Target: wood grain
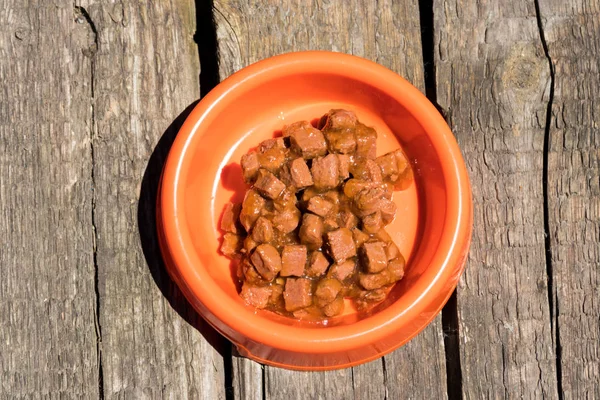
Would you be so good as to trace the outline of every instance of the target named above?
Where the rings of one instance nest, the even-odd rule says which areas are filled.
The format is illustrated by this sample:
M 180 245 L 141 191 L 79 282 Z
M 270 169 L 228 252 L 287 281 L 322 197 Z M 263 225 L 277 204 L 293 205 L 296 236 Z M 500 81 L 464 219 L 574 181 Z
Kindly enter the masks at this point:
M 92 127 L 90 58 L 85 54 L 90 45 L 90 32 L 85 24 L 80 24 L 71 1 L 57 0 L 48 5 L 43 1 L 2 1 L 0 10 L 0 398 L 77 398 L 98 396 L 98 366 L 96 329 L 93 248 L 90 136 Z
M 544 239 L 543 156 L 545 119 L 550 83 L 550 73 L 537 26 L 534 1 L 478 1 L 436 0 L 434 4 L 435 16 L 435 51 L 438 102 L 448 113 L 450 123 L 463 152 L 471 178 L 474 204 L 474 234 L 468 265 L 459 285 L 458 305 L 463 396 L 467 399 L 492 398 L 557 398 L 557 385 L 554 350 L 549 307 Z
M 600 93 L 600 2 L 594 0 L 585 2 L 577 1 L 566 2 L 551 0 L 542 0 L 540 4 L 541 18 L 549 55 L 555 70 L 555 87 L 549 131 L 548 178 L 548 207 L 554 293 L 556 326 L 563 394 L 565 399 L 585 399 L 600 398 L 600 354 L 598 350 L 600 339 L 600 131 L 599 123 L 600 107 L 598 100 Z
M 161 162 L 182 119 L 172 120 L 199 96 L 198 67 L 198 52 L 193 40 L 196 22 L 193 2 L 185 0 L 171 2 L 153 1 L 127 1 L 105 2 L 90 0 L 81 4 L 90 15 L 89 23 L 97 33 L 97 50 L 93 55 L 94 101 L 94 132 L 92 141 L 94 160 L 94 221 L 96 234 L 102 342 L 103 388 L 106 398 L 225 398 L 223 359 L 217 351 L 220 340 L 187 306 L 179 291 L 169 280 L 161 264 L 156 242 L 154 219 L 154 203 Z
M 331 50 L 353 54 L 373 60 L 397 72 L 424 91 L 424 83 L 418 1 L 394 2 L 387 0 L 376 2 L 362 0 L 344 1 L 312 1 L 307 3 L 266 1 L 253 4 L 243 0 L 214 0 L 214 8 L 219 54 L 219 69 L 221 80 L 248 64 L 281 53 L 303 50 Z M 297 373 L 265 367 L 265 398 L 385 398 L 442 398 L 446 397 L 446 381 L 445 360 L 441 324 L 441 318 L 437 318 L 428 328 L 406 346 L 380 360 L 349 370 L 320 373 Z M 234 376 L 241 376 L 240 381 L 249 381 L 248 373 L 257 378 L 257 368 L 247 366 L 252 361 L 237 359 L 234 363 Z

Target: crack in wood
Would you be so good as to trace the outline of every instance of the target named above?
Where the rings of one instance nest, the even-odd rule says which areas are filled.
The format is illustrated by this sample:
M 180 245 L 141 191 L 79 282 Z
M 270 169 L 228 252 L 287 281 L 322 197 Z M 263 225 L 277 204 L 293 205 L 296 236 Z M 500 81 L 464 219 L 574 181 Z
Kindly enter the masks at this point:
M 560 342 L 558 312 L 558 300 L 555 292 L 554 277 L 552 258 L 551 234 L 549 224 L 550 219 L 549 214 L 548 174 L 549 170 L 550 132 L 555 85 L 555 69 L 553 61 L 550 55 L 547 42 L 545 36 L 540 8 L 539 4 L 539 0 L 534 0 L 536 19 L 541 43 L 543 48 L 544 54 L 547 60 L 550 74 L 550 84 L 545 123 L 544 129 L 543 162 L 542 182 L 543 188 L 544 239 L 547 279 L 548 279 L 548 297 L 550 321 L 555 343 L 556 365 L 556 371 L 558 398 L 563 399 L 562 378 L 561 346 Z

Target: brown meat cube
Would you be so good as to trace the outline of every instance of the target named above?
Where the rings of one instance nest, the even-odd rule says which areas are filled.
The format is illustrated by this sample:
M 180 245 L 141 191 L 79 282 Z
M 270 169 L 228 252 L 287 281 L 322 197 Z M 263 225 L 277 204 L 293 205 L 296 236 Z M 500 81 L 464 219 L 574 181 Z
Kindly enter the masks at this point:
M 335 153 L 348 154 L 353 153 L 356 149 L 356 138 L 355 140 L 353 129 L 344 129 L 340 130 L 333 130 L 323 131 L 328 145 L 328 149 L 330 153 Z
M 315 128 L 308 121 L 300 121 L 284 127 L 283 130 L 283 136 L 290 136 L 291 146 L 292 148 L 306 159 L 311 159 L 316 157 L 325 155 L 327 152 L 327 144 L 322 132 Z
M 315 215 L 311 214 L 303 214 L 302 222 L 299 233 L 300 239 L 303 244 L 307 244 L 309 248 L 313 248 L 315 249 L 321 247 L 322 243 L 323 227 L 323 223 L 321 218 Z
M 324 230 L 327 232 L 338 229 L 339 228 L 339 224 L 337 222 L 334 218 L 327 218 L 329 219 L 325 219 L 323 223 L 324 227 Z
M 388 261 L 397 258 L 400 254 L 399 248 L 392 242 L 388 242 L 387 245 L 386 250 L 385 248 Z
M 313 177 L 314 185 L 317 190 L 323 190 L 335 188 L 339 183 L 339 179 L 338 160 L 335 154 L 330 154 L 325 157 L 314 159 L 311 168 L 311 172 Z
M 352 178 L 345 182 L 343 190 L 344 194 L 348 197 L 352 199 L 360 192 L 366 189 L 373 188 L 378 185 L 359 179 Z
M 397 208 L 395 203 L 390 200 L 386 199 L 382 199 L 379 204 L 379 209 L 381 213 L 382 221 L 385 226 L 392 222 L 395 216 Z
M 319 307 L 321 307 L 333 301 L 337 297 L 340 292 L 342 288 L 340 281 L 332 278 L 327 278 L 320 280 L 316 287 L 314 295 L 316 296 L 316 302 Z
M 370 236 L 357 228 L 353 228 L 355 229 L 352 229 L 353 238 L 355 242 L 356 247 L 359 248 L 364 243 L 369 240 Z
M 273 227 L 271 222 L 266 218 L 261 216 L 256 221 L 252 230 L 252 239 L 258 243 L 263 243 L 270 242 L 273 238 Z
M 382 271 L 387 267 L 388 263 L 387 255 L 385 249 L 385 244 L 382 242 L 368 242 L 364 243 L 360 250 L 361 259 L 368 273 L 377 273 Z
M 302 188 L 313 185 L 313 179 L 310 171 L 304 159 L 302 158 L 297 158 L 291 162 L 289 167 L 290 173 L 291 183 L 294 187 L 298 188 Z
M 276 283 L 272 284 L 271 287 L 272 290 L 271 295 L 268 302 L 272 305 L 277 306 L 282 306 L 283 304 L 283 294 L 285 281 L 283 279 L 281 283 L 282 284 Z
M 243 260 L 241 264 L 241 269 L 242 275 L 246 282 L 254 284 L 263 285 L 266 283 L 262 277 L 257 271 L 253 265 L 251 264 L 249 260 Z
M 390 242 L 393 240 L 392 239 L 388 232 L 383 228 L 377 232 L 373 237 L 383 242 Z
M 339 212 L 338 217 L 338 221 L 339 225 L 346 228 L 351 229 L 357 226 L 358 222 L 358 218 L 351 212 L 348 210 L 344 210 Z
M 260 166 L 265 169 L 273 173 L 277 173 L 284 164 L 286 160 L 286 154 L 287 150 L 278 147 L 274 147 L 270 149 L 265 151 L 258 154 L 258 158 Z
M 371 214 L 379 210 L 380 202 L 384 195 L 384 190 L 380 187 L 374 187 L 361 190 L 354 198 L 354 203 L 356 207 L 357 215 L 361 217 Z
M 223 255 L 231 257 L 237 255 L 240 251 L 242 243 L 241 237 L 229 232 L 224 234 L 223 241 L 221 245 L 220 250 Z
M 328 191 L 327 192 L 323 194 L 323 197 L 334 205 L 338 205 L 340 202 L 340 194 L 337 189 L 332 190 Z
M 357 309 L 361 310 L 375 303 L 381 302 L 386 298 L 389 291 L 385 288 L 376 289 L 367 291 L 362 291 L 356 300 L 357 302 Z
M 353 177 L 370 183 L 382 183 L 382 175 L 381 170 L 378 164 L 374 161 L 370 159 L 366 159 L 362 158 L 364 159 L 360 159 L 350 166 L 350 173 L 352 173 Z
M 333 204 L 320 196 L 313 196 L 308 202 L 307 206 L 307 210 L 322 217 L 324 217 L 331 212 L 333 208 Z
M 260 275 L 267 281 L 272 281 L 280 270 L 282 268 L 280 255 L 276 248 L 269 244 L 260 244 L 254 251 L 251 257 L 252 263 Z
M 325 130 L 336 130 L 344 128 L 353 128 L 357 123 L 357 118 L 355 113 L 351 111 L 342 109 L 331 109 L 328 113 L 323 116 L 320 121 L 320 126 Z
M 254 182 L 256 178 L 260 165 L 258 158 L 258 154 L 255 152 L 251 152 L 242 156 L 241 161 L 241 165 L 243 172 L 243 176 L 246 183 L 250 184 Z
M 275 213 L 272 219 L 273 226 L 279 231 L 285 233 L 290 233 L 296 229 L 300 221 L 300 212 L 295 206 L 288 208 L 284 209 Z
M 237 203 L 229 203 L 225 206 L 221 222 L 221 229 L 226 232 L 236 233 L 235 234 L 239 233 L 238 230 L 237 223 L 241 209 L 241 204 Z
M 375 162 L 379 165 L 383 177 L 388 178 L 388 177 L 395 181 L 398 177 L 398 166 L 395 154 L 391 152 L 376 158 Z
M 342 281 L 354 274 L 355 270 L 356 264 L 354 260 L 351 259 L 339 264 L 334 264 L 331 266 L 327 275 L 338 280 Z
M 398 281 L 402 279 L 404 276 L 405 265 L 405 261 L 401 254 L 397 258 L 390 261 L 388 267 L 391 277 L 394 281 Z
M 311 288 L 312 284 L 310 280 L 305 278 L 288 278 L 285 285 L 284 295 L 285 307 L 288 312 L 292 312 L 310 306 L 312 303 L 312 295 Z
M 254 188 L 257 190 L 263 195 L 271 199 L 274 199 L 278 197 L 286 187 L 284 183 L 280 181 L 277 177 L 270 172 L 264 169 L 260 169 L 258 173 L 256 183 L 255 181 Z
M 278 149 L 286 149 L 285 142 L 283 137 L 278 137 L 276 138 L 268 139 L 261 142 L 258 147 L 260 153 L 263 153 L 275 148 Z
M 350 156 L 346 155 L 342 155 L 338 154 L 337 156 L 338 160 L 338 167 L 340 179 L 343 180 L 348 179 L 350 176 L 350 168 L 351 160 Z
M 242 287 L 241 296 L 246 302 L 247 304 L 255 307 L 261 309 L 266 307 L 272 294 L 272 289 L 268 286 L 256 286 L 245 282 Z
M 253 236 L 248 236 L 244 239 L 243 250 L 242 252 L 249 253 L 255 248 L 257 247 L 259 243 L 256 242 L 252 237 Z
M 355 136 L 357 144 L 356 153 L 357 156 L 366 158 L 374 160 L 376 157 L 376 143 L 377 135 L 376 131 L 372 128 L 365 126 L 364 124 L 358 123 L 355 132 Z
M 344 228 L 340 228 L 340 229 L 327 233 L 327 240 L 329 245 L 329 249 L 333 258 L 338 264 L 341 263 L 347 259 L 356 255 L 356 249 L 351 230 Z
M 281 258 L 282 260 L 282 268 L 279 276 L 301 276 L 304 274 L 304 270 L 307 259 L 307 250 L 306 246 L 302 245 L 285 245 L 283 249 Z
M 328 317 L 332 317 L 338 315 L 339 315 L 343 312 L 344 308 L 344 301 L 343 297 L 340 296 L 335 299 L 330 303 L 322 307 L 322 312 Z
M 384 269 L 384 270 L 378 273 L 372 274 L 359 274 L 359 282 L 362 287 L 367 290 L 379 289 L 380 288 L 394 282 L 392 278 L 391 274 L 388 269 Z
M 312 251 L 310 259 L 309 267 L 307 271 L 307 275 L 313 277 L 317 277 L 323 275 L 327 270 L 329 266 L 329 262 L 322 252 L 318 251 Z
M 247 232 L 250 232 L 252 227 L 254 223 L 258 218 L 262 210 L 266 204 L 266 200 L 260 196 L 260 194 L 254 190 L 249 190 L 246 194 L 242 204 L 242 209 L 240 213 L 240 221 L 243 226 Z
M 364 231 L 371 234 L 377 233 L 383 226 L 381 213 L 379 210 L 374 213 L 363 217 L 362 222 L 362 226 Z

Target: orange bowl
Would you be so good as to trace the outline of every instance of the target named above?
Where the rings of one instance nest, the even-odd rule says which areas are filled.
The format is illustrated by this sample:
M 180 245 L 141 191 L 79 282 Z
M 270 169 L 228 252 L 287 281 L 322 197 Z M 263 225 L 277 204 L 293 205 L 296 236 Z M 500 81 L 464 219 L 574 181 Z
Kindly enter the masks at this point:
M 234 344 L 242 355 L 266 364 L 298 370 L 322 370 L 348 367 L 375 359 L 401 346 L 421 331 L 439 312 L 456 286 L 464 266 L 472 232 L 472 203 L 468 175 L 456 141 L 444 120 L 432 104 L 416 88 L 390 70 L 367 60 L 344 54 L 325 52 L 299 52 L 273 57 L 249 66 L 225 80 L 198 103 L 181 128 L 166 160 L 158 201 L 158 226 L 162 252 L 169 272 L 189 301 L 207 321 Z M 332 108 L 352 109 L 362 122 L 375 128 L 378 133 L 378 155 L 401 147 L 411 161 L 415 175 L 414 185 L 393 195 L 399 212 L 387 229 L 407 259 L 405 277 L 394 287 L 387 299 L 366 316 L 351 311 L 322 325 L 296 320 L 265 311 L 258 311 L 244 304 L 237 291 L 237 283 L 230 261 L 218 252 L 221 235 L 219 221 L 225 202 L 241 200 L 246 187 L 241 177 L 240 156 L 263 140 L 272 136 L 287 123 L 318 118 Z

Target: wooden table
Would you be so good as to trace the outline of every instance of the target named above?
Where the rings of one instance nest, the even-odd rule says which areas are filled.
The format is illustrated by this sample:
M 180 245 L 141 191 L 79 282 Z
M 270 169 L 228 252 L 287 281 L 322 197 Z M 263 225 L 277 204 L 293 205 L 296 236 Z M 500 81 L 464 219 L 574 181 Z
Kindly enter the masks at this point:
M 541 398 L 598 399 L 600 395 L 600 6 L 599 0 L 321 0 L 304 1 L 184 0 L 13 0 L 0 0 L 0 398 L 339 399 Z M 359 367 L 323 373 L 300 373 L 262 366 L 233 354 L 229 343 L 209 328 L 189 307 L 166 274 L 157 247 L 153 215 L 158 175 L 175 133 L 194 102 L 231 73 L 255 61 L 283 52 L 308 49 L 336 50 L 369 58 L 403 75 L 438 104 L 459 141 L 471 176 L 474 200 L 474 236 L 468 265 L 456 293 L 439 317 L 408 345 L 381 359 Z

